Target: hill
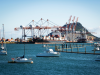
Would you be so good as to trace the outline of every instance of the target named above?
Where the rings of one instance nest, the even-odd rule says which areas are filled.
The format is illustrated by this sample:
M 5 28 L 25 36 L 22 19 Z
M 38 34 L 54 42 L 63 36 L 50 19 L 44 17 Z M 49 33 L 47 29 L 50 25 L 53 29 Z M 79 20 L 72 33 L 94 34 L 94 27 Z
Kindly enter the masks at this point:
M 77 23 L 75 32 L 76 31 L 83 31 L 81 30 L 85 27 L 83 26 L 82 25 L 82 24 L 78 22 Z M 100 41 L 100 37 L 99 39 L 98 37 L 93 35 L 94 34 L 90 34 L 92 33 L 90 32 L 86 29 L 87 34 L 88 32 L 87 36 L 93 36 L 94 37 L 94 41 Z M 62 26 L 65 27 L 67 25 Z M 74 24 L 75 26 L 75 23 Z

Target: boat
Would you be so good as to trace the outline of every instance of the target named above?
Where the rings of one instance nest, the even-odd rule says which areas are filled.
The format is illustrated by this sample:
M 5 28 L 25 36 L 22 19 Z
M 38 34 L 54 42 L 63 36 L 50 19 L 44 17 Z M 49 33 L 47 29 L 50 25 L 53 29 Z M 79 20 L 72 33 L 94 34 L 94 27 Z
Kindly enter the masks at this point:
M 7 52 L 4 50 L 0 50 L 0 54 L 3 55 L 7 55 Z
M 79 38 L 77 41 L 77 43 L 87 43 L 87 39 L 83 38 Z
M 22 57 L 12 58 L 11 57 L 12 61 L 8 61 L 8 63 L 32 63 L 34 62 L 30 59 L 25 58 L 24 55 Z
M 95 51 L 100 51 L 100 43 L 94 43 L 94 44 L 95 49 L 94 47 Z M 94 51 L 94 50 L 93 49 L 93 51 Z
M 0 55 L 7 55 L 7 53 L 6 42 L 4 45 L 3 41 L 4 42 L 3 38 L 4 40 L 4 23 L 3 25 L 3 37 L 1 46 L 0 51 Z
M 0 49 L 0 54 L 3 55 L 7 55 L 7 49 L 3 46 L 3 42 Z
M 78 39 L 77 42 L 78 43 L 87 43 L 87 38 L 86 29 L 84 27 L 80 33 L 80 37 L 76 38 Z
M 98 57 L 94 60 L 96 61 L 100 61 L 100 56 L 96 56 Z
M 94 43 L 94 45 L 95 47 L 100 46 L 100 43 Z
M 12 58 L 11 57 L 12 61 L 8 61 L 8 63 L 33 63 L 32 59 L 29 59 L 25 58 L 25 44 L 24 47 L 24 55 L 22 57 Z
M 53 49 L 48 49 L 44 50 L 44 53 L 40 53 L 35 56 L 37 57 L 59 57 L 60 55 L 60 53 L 58 52 L 54 52 Z
M 98 47 L 96 47 L 95 50 L 98 51 L 100 50 L 100 48 Z

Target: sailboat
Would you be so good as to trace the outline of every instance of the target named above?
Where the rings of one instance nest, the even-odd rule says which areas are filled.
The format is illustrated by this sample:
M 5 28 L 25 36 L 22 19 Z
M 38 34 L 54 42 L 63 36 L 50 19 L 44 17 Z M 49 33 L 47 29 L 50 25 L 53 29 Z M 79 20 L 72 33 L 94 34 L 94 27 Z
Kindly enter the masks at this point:
M 32 63 L 34 62 L 30 59 L 25 58 L 25 43 L 24 46 L 24 55 L 22 57 L 12 58 L 11 57 L 12 61 L 8 61 L 8 63 Z
M 3 55 L 7 55 L 7 53 L 6 42 L 4 45 L 3 41 L 4 42 L 3 38 L 4 40 L 4 23 L 3 26 L 3 35 L 2 42 L 0 50 L 0 54 Z

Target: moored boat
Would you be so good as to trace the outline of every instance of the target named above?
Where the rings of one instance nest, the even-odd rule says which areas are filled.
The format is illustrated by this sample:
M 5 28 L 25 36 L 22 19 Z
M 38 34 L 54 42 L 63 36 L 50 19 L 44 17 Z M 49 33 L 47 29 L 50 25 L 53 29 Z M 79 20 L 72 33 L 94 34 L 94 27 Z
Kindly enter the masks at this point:
M 60 55 L 60 53 L 58 52 L 54 52 L 53 49 L 47 49 L 43 52 L 45 53 L 40 53 L 35 56 L 38 57 L 59 57 Z
M 0 51 L 0 55 L 7 55 L 7 52 L 6 43 L 3 42 L 5 42 L 4 39 L 5 41 L 4 36 L 4 23 L 3 25 L 3 37 L 1 46 Z
M 34 62 L 30 59 L 25 58 L 23 54 L 23 57 L 12 58 L 12 61 L 8 61 L 8 63 L 13 63 L 11 62 L 16 63 L 32 63 Z
M 100 51 L 100 44 L 98 43 L 94 43 L 95 51 Z
M 3 55 L 7 55 L 7 51 L 3 50 L 0 50 L 0 54 Z
M 8 61 L 8 63 L 33 63 L 32 59 L 29 59 L 25 58 L 25 43 L 24 46 L 24 55 L 22 57 L 12 58 L 11 57 L 12 61 Z

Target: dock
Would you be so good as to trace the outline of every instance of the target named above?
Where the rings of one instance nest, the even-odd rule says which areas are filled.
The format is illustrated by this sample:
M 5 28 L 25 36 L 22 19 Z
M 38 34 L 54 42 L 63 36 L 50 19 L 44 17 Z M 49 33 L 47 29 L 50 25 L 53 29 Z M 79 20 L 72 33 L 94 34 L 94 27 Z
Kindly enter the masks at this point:
M 55 47 L 55 51 L 60 52 L 72 53 L 85 54 L 89 54 L 100 55 L 100 51 L 96 51 L 93 43 L 65 43 L 61 44 L 55 44 L 55 46 L 53 45 L 50 46 L 49 44 L 48 47 Z M 88 45 L 89 47 L 93 47 L 92 51 L 91 49 L 87 49 Z

